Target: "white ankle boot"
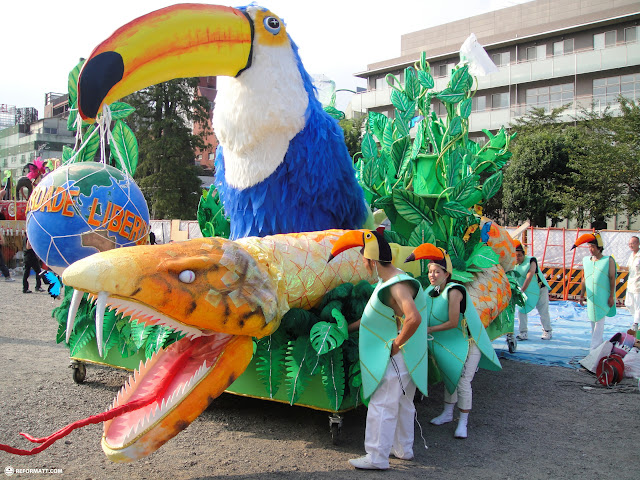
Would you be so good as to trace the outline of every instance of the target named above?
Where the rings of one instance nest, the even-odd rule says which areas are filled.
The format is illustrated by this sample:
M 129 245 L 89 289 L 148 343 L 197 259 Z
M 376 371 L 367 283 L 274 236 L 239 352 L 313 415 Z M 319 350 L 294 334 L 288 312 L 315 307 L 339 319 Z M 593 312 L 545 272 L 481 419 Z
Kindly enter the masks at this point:
M 459 422 L 454 434 L 454 438 L 460 438 L 462 439 L 467 438 L 467 425 L 469 412 L 460 412 Z
M 453 420 L 453 416 L 454 408 L 455 404 L 445 403 L 443 412 L 437 417 L 434 418 L 429 422 L 435 425 L 440 425 L 451 422 Z

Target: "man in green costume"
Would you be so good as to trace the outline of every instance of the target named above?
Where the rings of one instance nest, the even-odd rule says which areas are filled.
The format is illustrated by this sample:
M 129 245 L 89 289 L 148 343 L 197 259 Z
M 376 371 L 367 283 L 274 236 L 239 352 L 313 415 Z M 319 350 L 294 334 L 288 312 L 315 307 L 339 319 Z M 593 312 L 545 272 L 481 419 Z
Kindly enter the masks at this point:
M 365 434 L 365 457 L 348 460 L 351 465 L 359 469 L 388 469 L 390 453 L 402 460 L 413 460 L 413 449 L 415 408 L 413 402 L 416 387 L 427 396 L 428 359 L 427 350 L 427 317 L 426 298 L 419 282 L 392 264 L 391 248 L 380 232 L 363 230 L 347 232 L 334 243 L 329 260 L 344 250 L 361 246 L 364 265 L 370 273 L 378 276 L 379 281 L 360 319 L 349 326 L 350 332 L 359 329 L 359 347 L 363 398 L 369 401 Z
M 599 233 L 580 235 L 571 249 L 588 242 L 590 256 L 585 256 L 583 260 L 583 271 L 581 291 L 579 303 L 583 305 L 586 292 L 588 318 L 591 322 L 592 335 L 590 349 L 594 349 L 600 346 L 604 341 L 604 325 L 606 316 L 613 317 L 616 313 L 615 297 L 616 265 L 612 256 L 603 256 L 603 242 Z
M 516 265 L 514 269 L 519 275 L 517 281 L 527 298 L 525 306 L 518 308 L 519 328 L 519 333 L 516 338 L 521 341 L 528 339 L 528 313 L 535 308 L 538 310 L 543 330 L 542 336 L 542 340 L 551 340 L 552 336 L 552 329 L 550 321 L 549 306 L 549 286 L 545 277 L 541 272 L 535 257 L 530 257 L 525 254 L 523 246 L 518 240 L 513 240 L 516 245 Z

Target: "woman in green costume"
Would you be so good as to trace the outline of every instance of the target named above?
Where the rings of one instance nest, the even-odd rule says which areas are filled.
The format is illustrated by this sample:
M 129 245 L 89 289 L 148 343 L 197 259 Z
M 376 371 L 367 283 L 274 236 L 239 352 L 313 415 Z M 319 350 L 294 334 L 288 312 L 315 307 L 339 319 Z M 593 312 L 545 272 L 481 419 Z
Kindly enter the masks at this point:
M 572 250 L 581 244 L 588 243 L 590 255 L 583 258 L 583 271 L 580 300 L 579 304 L 583 305 L 586 292 L 588 318 L 591 322 L 592 335 L 590 349 L 594 349 L 600 346 L 604 341 L 604 325 L 606 316 L 613 317 L 616 313 L 615 295 L 616 265 L 612 256 L 603 256 L 603 242 L 599 233 L 581 235 L 572 246 Z
M 468 416 L 472 406 L 472 391 L 471 384 L 478 366 L 492 370 L 500 370 L 501 366 L 482 323 L 465 288 L 451 280 L 453 270 L 449 255 L 442 249 L 428 243 L 417 247 L 407 260 L 430 259 L 428 276 L 431 285 L 426 291 L 430 311 L 427 332 L 434 337 L 429 343 L 429 350 L 442 374 L 445 386 L 444 399 L 445 403 L 443 413 L 430 421 L 433 425 L 441 425 L 453 421 L 454 407 L 457 402 L 460 413 L 458 424 L 454 434 L 455 438 L 467 438 L 467 428 Z

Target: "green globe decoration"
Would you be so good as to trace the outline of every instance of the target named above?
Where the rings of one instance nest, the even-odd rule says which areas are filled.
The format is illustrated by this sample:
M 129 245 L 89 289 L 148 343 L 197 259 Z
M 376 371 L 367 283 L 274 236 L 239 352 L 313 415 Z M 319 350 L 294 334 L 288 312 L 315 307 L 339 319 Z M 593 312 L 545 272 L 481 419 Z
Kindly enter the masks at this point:
M 103 163 L 81 162 L 61 167 L 46 175 L 33 191 L 27 203 L 27 235 L 36 254 L 55 272 L 59 274 L 72 263 L 99 251 L 145 243 L 149 229 L 149 211 L 142 193 L 131 177 L 119 170 Z

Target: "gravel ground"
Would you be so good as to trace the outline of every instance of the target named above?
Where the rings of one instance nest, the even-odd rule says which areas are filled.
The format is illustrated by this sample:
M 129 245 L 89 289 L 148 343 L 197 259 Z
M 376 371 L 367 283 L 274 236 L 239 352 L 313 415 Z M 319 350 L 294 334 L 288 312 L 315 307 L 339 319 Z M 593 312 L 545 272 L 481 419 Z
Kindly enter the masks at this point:
M 502 372 L 479 371 L 474 381 L 474 408 L 470 416 L 468 440 L 453 439 L 454 423 L 438 427 L 429 424 L 429 419 L 439 414 L 442 402 L 442 385 L 433 387 L 429 398 L 417 403 L 418 417 L 428 449 L 424 449 L 418 425 L 414 461 L 391 460 L 391 469 L 385 472 L 363 472 L 352 469 L 346 460 L 362 455 L 366 410 L 362 407 L 345 413 L 339 446 L 332 445 L 326 412 L 224 394 L 183 432 L 147 458 L 128 464 L 115 464 L 107 460 L 100 447 L 101 425 L 92 425 L 76 431 L 36 456 L 15 456 L 0 452 L 1 469 L 62 469 L 62 474 L 26 473 L 12 475 L 23 478 L 116 479 L 190 479 L 219 478 L 296 479 L 300 478 L 329 479 L 381 478 L 390 479 L 624 479 L 639 478 L 638 446 L 640 442 L 640 397 L 636 383 L 629 378 L 612 390 L 595 385 L 593 375 L 579 370 L 534 365 L 504 360 Z M 56 323 L 50 312 L 59 303 L 44 293 L 21 294 L 21 283 L 0 282 L 0 442 L 27 449 L 33 446 L 16 434 L 22 430 L 43 437 L 67 424 L 105 410 L 127 377 L 127 373 L 113 368 L 88 365 L 85 384 L 74 384 L 66 347 L 55 343 Z

